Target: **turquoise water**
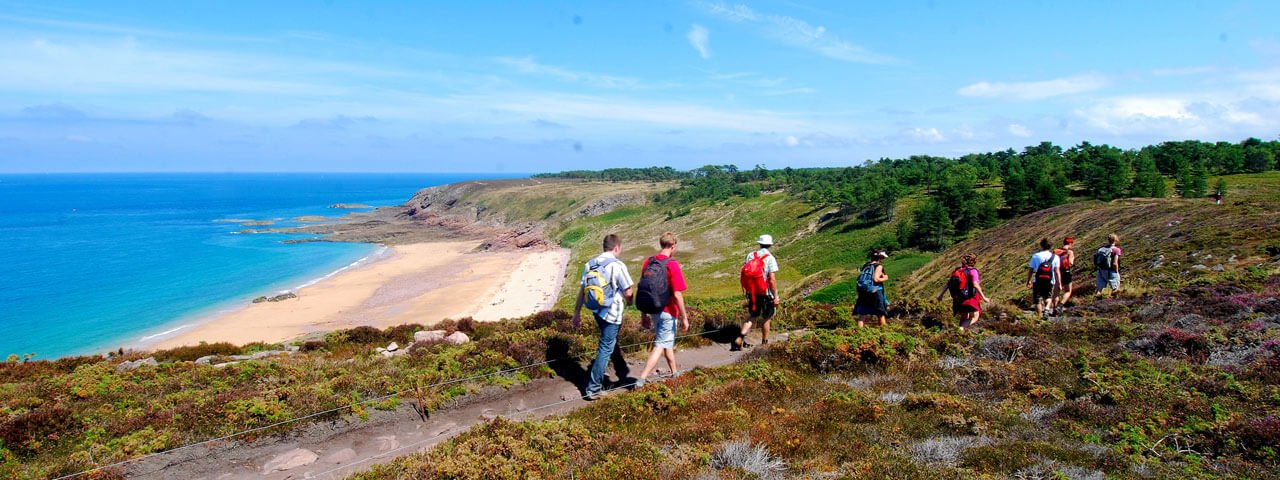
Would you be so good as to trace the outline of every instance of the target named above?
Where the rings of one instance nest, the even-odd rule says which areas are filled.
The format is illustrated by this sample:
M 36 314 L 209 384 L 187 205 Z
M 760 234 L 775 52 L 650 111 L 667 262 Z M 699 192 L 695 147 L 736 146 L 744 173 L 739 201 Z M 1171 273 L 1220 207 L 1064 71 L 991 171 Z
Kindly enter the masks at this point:
M 379 252 L 376 244 L 324 243 L 285 244 L 281 241 L 299 236 L 276 234 L 235 234 L 243 226 L 214 220 L 233 218 L 277 220 L 277 226 L 295 225 L 287 220 L 306 215 L 339 216 L 349 211 L 327 208 L 333 203 L 357 203 L 380 206 L 404 203 L 418 188 L 497 175 L 431 174 L 62 174 L 54 175 L 0 175 L 0 309 L 0 355 L 35 353 L 39 359 L 93 353 L 136 344 L 144 338 L 181 328 L 195 318 L 247 302 L 251 297 L 293 289 Z

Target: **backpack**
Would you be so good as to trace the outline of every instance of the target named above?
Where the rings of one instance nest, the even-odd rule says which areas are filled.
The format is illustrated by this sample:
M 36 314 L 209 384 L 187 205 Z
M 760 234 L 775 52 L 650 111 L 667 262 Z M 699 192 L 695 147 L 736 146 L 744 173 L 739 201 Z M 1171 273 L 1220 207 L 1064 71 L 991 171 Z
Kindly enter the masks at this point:
M 1036 280 L 1044 280 L 1048 281 L 1053 279 L 1053 264 L 1054 256 L 1050 256 L 1050 258 L 1044 260 L 1038 265 L 1035 276 Z
M 948 289 L 952 298 L 960 301 L 967 300 L 976 296 L 976 289 L 971 280 L 971 276 L 969 275 L 970 267 L 959 267 L 953 271 L 948 282 Z
M 868 263 L 863 266 L 857 282 L 857 291 L 861 294 L 873 294 L 878 292 L 880 287 L 874 281 L 875 264 L 871 263 Z
M 1112 245 L 1104 245 L 1095 252 L 1093 258 L 1093 263 L 1096 269 L 1101 270 L 1111 270 L 1114 262 L 1112 257 L 1113 253 Z
M 1061 259 L 1061 267 L 1063 270 L 1070 271 L 1074 264 L 1069 255 L 1069 251 L 1063 248 L 1058 248 L 1053 251 L 1055 255 Z
M 753 298 L 757 295 L 763 294 L 768 291 L 768 286 L 767 277 L 765 273 L 765 259 L 770 255 L 754 252 L 752 258 L 745 263 L 740 272 L 740 283 L 744 291 Z
M 652 256 L 645 265 L 635 293 L 635 305 L 642 312 L 648 314 L 660 314 L 670 302 L 673 293 L 667 266 L 670 258 L 660 260 Z
M 619 260 L 613 258 L 608 258 L 598 263 L 596 258 L 588 262 L 586 271 L 583 275 L 581 280 L 583 285 L 584 299 L 584 305 L 592 311 L 598 313 L 608 310 L 613 305 L 616 290 L 610 279 L 605 276 L 604 268 L 608 265 Z

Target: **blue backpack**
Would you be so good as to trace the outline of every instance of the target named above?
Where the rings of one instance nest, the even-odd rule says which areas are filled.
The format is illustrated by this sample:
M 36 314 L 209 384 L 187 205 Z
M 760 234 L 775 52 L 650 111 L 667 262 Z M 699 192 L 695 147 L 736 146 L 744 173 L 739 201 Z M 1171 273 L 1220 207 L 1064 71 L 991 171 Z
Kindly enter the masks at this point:
M 869 263 L 864 265 L 858 278 L 857 285 L 857 291 L 861 294 L 873 294 L 877 293 L 881 287 L 874 282 L 874 275 L 876 264 Z

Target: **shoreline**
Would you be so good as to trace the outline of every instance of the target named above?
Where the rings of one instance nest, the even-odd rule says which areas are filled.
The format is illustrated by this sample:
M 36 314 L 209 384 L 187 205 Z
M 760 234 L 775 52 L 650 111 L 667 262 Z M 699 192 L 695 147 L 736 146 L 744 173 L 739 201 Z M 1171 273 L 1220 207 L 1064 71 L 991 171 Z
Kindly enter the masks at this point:
M 335 271 L 282 292 L 294 292 L 298 298 L 276 302 L 248 303 L 206 314 L 194 320 L 157 333 L 149 333 L 129 346 L 141 350 L 157 350 L 202 343 L 229 342 L 235 344 L 285 342 L 309 335 L 365 325 L 380 328 L 410 323 L 431 325 L 447 318 L 471 317 L 484 321 L 529 315 L 555 304 L 567 265 L 569 253 L 564 249 L 538 250 L 474 251 L 483 242 L 473 240 L 428 242 L 391 246 L 382 245 L 373 253 Z
M 239 312 L 253 305 L 252 299 L 264 295 L 269 296 L 287 293 L 294 293 L 347 271 L 367 266 L 391 257 L 394 253 L 389 246 L 375 245 L 375 250 L 359 258 L 348 264 L 300 283 L 293 287 L 285 288 L 274 288 L 309 277 L 302 277 L 293 281 L 278 280 L 273 284 L 262 287 L 258 293 L 248 294 L 242 297 L 214 304 L 195 312 L 182 315 L 175 321 L 165 326 L 142 332 L 142 336 L 125 344 L 125 349 L 151 349 L 152 344 L 163 340 L 180 331 L 207 324 L 225 316 Z

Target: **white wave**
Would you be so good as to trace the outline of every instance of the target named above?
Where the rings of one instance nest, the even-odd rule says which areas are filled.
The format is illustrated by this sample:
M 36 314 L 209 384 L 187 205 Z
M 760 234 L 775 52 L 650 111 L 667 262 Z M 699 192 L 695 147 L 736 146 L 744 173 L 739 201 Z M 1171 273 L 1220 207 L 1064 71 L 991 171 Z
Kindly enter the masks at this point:
M 139 339 L 140 342 L 146 342 L 150 340 L 167 336 L 177 332 L 178 331 L 193 326 L 190 324 L 185 324 L 154 335 L 145 336 Z
M 302 289 L 313 286 L 321 282 L 338 274 L 366 263 L 375 260 L 380 259 L 385 256 L 390 251 L 389 247 L 381 246 L 374 252 L 332 272 L 325 275 L 306 282 L 290 290 L 283 291 L 282 293 L 295 292 Z

